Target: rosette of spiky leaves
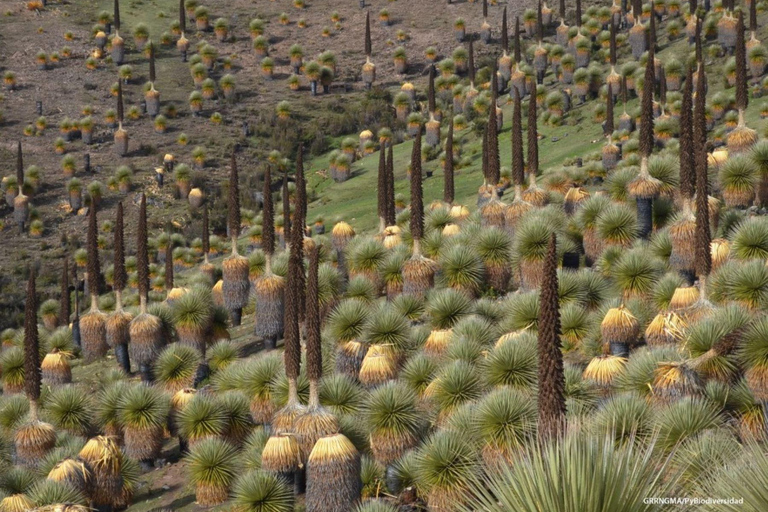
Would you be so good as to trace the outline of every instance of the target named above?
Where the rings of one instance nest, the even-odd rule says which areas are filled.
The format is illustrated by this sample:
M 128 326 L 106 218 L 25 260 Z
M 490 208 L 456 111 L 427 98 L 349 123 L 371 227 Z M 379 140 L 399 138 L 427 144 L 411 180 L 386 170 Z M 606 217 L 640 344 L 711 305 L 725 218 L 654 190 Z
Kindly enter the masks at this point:
M 625 393 L 612 396 L 604 402 L 589 420 L 587 427 L 593 434 L 601 436 L 610 436 L 619 444 L 634 440 L 641 440 L 651 434 L 653 429 L 653 411 L 646 400 L 642 397 L 634 393 Z
M 463 318 L 456 324 L 452 330 L 452 335 L 454 339 L 459 340 L 466 339 L 476 343 L 485 349 L 494 343 L 500 335 L 500 331 L 496 323 L 477 314 L 473 314 Z
M 483 367 L 484 378 L 489 386 L 506 386 L 523 389 L 535 386 L 537 379 L 537 341 L 535 335 L 528 333 L 522 333 L 500 344 L 489 353 Z
M 2 477 L 0 480 L 0 490 L 9 495 L 24 494 L 28 493 L 38 478 L 34 471 L 20 466 L 12 466 L 5 469 Z
M 440 281 L 444 286 L 461 291 L 472 297 L 479 293 L 482 287 L 484 279 L 484 267 L 481 259 L 477 252 L 471 247 L 461 244 L 456 244 L 443 253 L 440 258 L 441 268 Z
M 535 429 L 536 421 L 536 405 L 531 395 L 521 391 L 502 387 L 488 394 L 475 406 L 474 426 L 477 435 L 482 444 L 482 455 L 485 462 L 489 467 L 496 468 L 502 467 L 513 460 L 514 455 L 517 450 L 521 449 Z
M 197 393 L 176 416 L 176 423 L 180 435 L 189 441 L 191 447 L 206 439 L 219 437 L 224 433 L 226 426 L 226 419 L 223 408 L 217 399 L 204 393 Z
M 93 419 L 92 414 L 93 406 L 89 394 L 82 389 L 72 385 L 67 385 L 53 390 L 46 400 L 45 409 L 46 415 L 54 426 L 75 435 L 88 436 L 93 426 Z
M 185 293 L 178 299 L 173 301 L 171 308 L 174 323 L 180 344 L 194 348 L 204 356 L 206 345 L 212 325 L 213 315 L 213 302 L 210 290 L 203 287 L 197 287 Z
M 96 422 L 104 431 L 106 435 L 119 440 L 122 436 L 121 406 L 123 395 L 129 386 L 120 380 L 106 387 L 95 396 L 95 403 L 94 418 Z
M 29 411 L 29 402 L 23 395 L 17 394 L 5 395 L 0 402 L 0 427 L 5 430 L 10 431 L 14 430 L 23 423 Z
M 607 509 L 627 512 L 639 509 L 628 500 L 642 500 L 647 492 L 661 493 L 668 492 L 676 486 L 679 478 L 674 472 L 670 471 L 668 461 L 656 463 L 655 445 L 615 444 L 611 438 L 605 436 L 574 433 L 569 435 L 561 443 L 551 443 L 542 447 L 537 444 L 530 444 L 515 462 L 520 461 L 485 479 L 478 479 L 483 484 L 474 486 L 472 506 L 495 512 L 506 510 L 534 511 L 543 503 L 552 503 L 552 510 L 561 511 L 570 510 L 571 505 L 579 510 Z M 582 472 L 584 467 L 596 468 L 599 473 L 588 477 Z M 594 488 L 595 485 L 604 490 L 597 493 L 582 493 L 575 490 Z M 460 510 L 471 510 L 468 506 Z M 551 471 L 556 466 L 559 471 Z
M 505 316 L 500 325 L 503 330 L 508 332 L 522 330 L 531 330 L 535 332 L 538 328 L 539 316 L 540 311 L 539 302 L 539 294 L 534 291 L 514 295 L 507 299 L 505 306 Z
M 352 442 L 342 434 L 333 434 L 319 439 L 309 455 L 307 463 L 307 479 L 306 502 L 308 511 L 341 510 L 351 510 L 359 499 L 362 488 L 360 454 Z
M 762 261 L 750 261 L 736 267 L 730 275 L 727 284 L 727 297 L 749 308 L 756 309 L 764 306 L 768 301 L 768 269 Z
M 273 385 L 280 374 L 282 366 L 280 355 L 276 354 L 252 360 L 238 362 L 221 371 L 213 377 L 213 385 L 218 391 L 239 390 L 251 399 L 250 406 L 252 417 L 257 424 L 265 424 L 271 421 L 275 406 L 272 399 L 273 393 Z
M 607 208 L 599 216 L 596 221 L 597 232 L 605 244 L 626 247 L 630 245 L 635 239 L 637 235 L 637 222 L 634 212 L 624 205 L 614 204 Z
M 408 359 L 400 374 L 400 379 L 406 383 L 411 389 L 421 397 L 426 389 L 436 376 L 439 368 L 438 362 L 433 358 L 420 353 Z
M 731 249 L 731 254 L 736 257 L 742 260 L 757 259 L 765 260 L 768 256 L 768 222 L 759 217 L 754 217 L 743 221 L 737 226 L 732 238 Z
M 732 305 L 725 308 L 716 310 L 711 316 L 691 324 L 686 333 L 686 348 L 694 359 L 691 362 L 695 369 L 708 377 L 725 382 L 731 381 L 736 375 L 738 371 L 738 361 L 736 355 L 736 351 L 741 345 L 743 337 L 752 319 L 748 312 L 736 305 Z
M 262 427 L 258 427 L 251 432 L 245 442 L 240 458 L 241 465 L 246 471 L 257 470 L 261 469 L 262 452 L 270 436 L 268 431 Z
M 480 477 L 480 466 L 477 452 L 474 445 L 468 442 L 461 433 L 449 431 L 442 431 L 434 435 L 419 449 L 416 460 L 416 483 L 420 493 L 426 497 L 430 507 L 436 509 L 454 510 L 466 503 L 472 482 Z
M 225 369 L 240 358 L 240 349 L 233 342 L 226 340 L 221 340 L 212 346 L 207 351 L 210 369 L 213 373 Z
M 389 382 L 373 390 L 365 404 L 363 412 L 363 417 L 370 434 L 371 451 L 376 460 L 384 465 L 388 465 L 400 457 L 408 450 L 417 445 L 422 424 L 421 413 L 417 410 L 416 394 L 404 384 L 396 382 Z
M 350 279 L 345 294 L 347 298 L 356 300 L 362 303 L 370 306 L 378 298 L 379 294 L 378 285 L 366 277 L 361 275 L 359 275 Z
M 292 490 L 282 477 L 270 472 L 256 470 L 245 474 L 236 481 L 232 491 L 233 501 L 238 510 L 244 512 L 294 512 L 294 498 Z
M 715 429 L 721 426 L 723 421 L 716 406 L 706 400 L 687 397 L 672 404 L 667 408 L 660 410 L 654 420 L 655 426 L 658 430 L 658 445 L 661 449 L 670 450 L 679 445 L 688 438 L 693 437 L 709 429 Z
M 610 275 L 623 294 L 624 298 L 629 299 L 637 297 L 647 297 L 652 291 L 654 286 L 663 274 L 664 268 L 663 262 L 654 257 L 645 249 L 636 249 L 623 254 L 618 261 L 610 267 Z
M 165 348 L 159 355 L 154 364 L 154 373 L 156 381 L 164 390 L 172 394 L 182 389 L 192 387 L 194 382 L 197 369 L 200 362 L 200 355 L 196 349 L 186 345 L 175 343 Z
M 648 396 L 652 391 L 651 385 L 654 378 L 654 373 L 657 368 L 659 363 L 680 361 L 682 357 L 675 347 L 663 346 L 661 347 L 642 347 L 634 351 L 628 359 L 623 372 L 619 373 L 614 380 L 614 385 L 618 390 L 635 392 L 644 396 Z
M 123 482 L 120 492 L 116 499 L 115 508 L 119 509 L 127 507 L 133 503 L 133 496 L 139 485 L 139 479 L 141 475 L 141 468 L 138 462 L 133 459 L 125 457 L 121 469 L 122 482 Z
M 169 411 L 169 404 L 168 397 L 162 392 L 156 388 L 140 384 L 133 386 L 125 392 L 121 406 L 121 418 L 124 430 L 125 453 L 130 457 L 143 461 L 150 461 L 156 459 L 162 447 L 163 431 Z
M 738 358 L 745 368 L 746 383 L 756 399 L 764 402 L 768 401 L 768 320 L 760 318 L 749 327 L 744 334 L 742 343 L 737 352 Z
M 94 505 L 99 506 L 113 506 L 117 501 L 123 487 L 122 467 L 124 463 L 124 457 L 114 438 L 103 436 L 97 436 L 88 441 L 79 453 L 79 457 L 87 463 L 94 476 L 91 498 Z
M 368 306 L 356 300 L 344 300 L 332 311 L 327 321 L 330 337 L 340 342 L 345 342 L 361 338 L 365 325 L 368 320 L 369 310 Z
M 597 221 L 601 214 L 608 208 L 611 203 L 610 199 L 602 195 L 594 195 L 585 200 L 578 212 L 577 218 L 577 222 L 583 231 L 583 242 L 586 255 L 590 262 L 594 261 L 601 255 L 604 245 L 602 239 L 598 236 L 597 227 Z
M 475 366 L 463 361 L 455 361 L 442 369 L 435 380 L 436 384 L 431 395 L 440 409 L 441 417 L 445 418 L 464 403 L 478 399 L 483 393 L 485 386 L 480 374 Z
M 195 494 L 197 503 L 202 506 L 211 506 L 220 504 L 228 499 L 230 488 L 237 474 L 237 451 L 235 447 L 222 439 L 207 439 L 198 443 L 192 448 L 188 458 L 188 469 L 191 482 L 195 485 Z
M 328 317 L 327 323 L 331 339 L 337 339 L 336 370 L 352 377 L 357 378 L 362 360 L 365 354 L 365 348 L 360 341 L 367 323 L 370 310 L 370 306 L 362 301 L 351 299 L 341 301 Z
M 457 290 L 451 289 L 436 290 L 430 294 L 428 299 L 427 310 L 433 328 L 438 329 L 448 329 L 452 327 L 462 318 L 472 313 L 472 300 L 465 294 Z
M 683 442 L 675 452 L 672 458 L 672 466 L 681 473 L 682 482 L 688 486 L 697 482 L 711 482 L 710 478 L 716 475 L 719 470 L 737 460 L 742 453 L 742 447 L 731 432 L 724 430 L 713 430 L 705 432 L 698 436 L 690 438 Z
M 363 333 L 363 338 L 368 342 L 374 344 L 390 346 L 401 353 L 409 349 L 409 343 L 410 327 L 409 323 L 403 314 L 391 305 L 386 305 L 371 314 L 365 326 Z
M 366 277 L 374 283 L 379 284 L 379 272 L 384 262 L 387 255 L 387 251 L 382 242 L 372 237 L 356 238 L 348 244 L 346 250 L 348 255 L 347 258 L 348 269 L 351 277 L 361 275 Z
M 89 493 L 93 477 L 92 472 L 84 462 L 76 458 L 77 451 L 67 448 L 58 448 L 49 453 L 45 460 L 40 466 L 40 473 L 46 475 L 48 480 L 65 483 L 74 489 L 85 494 Z
M 65 482 L 59 482 L 51 480 L 41 480 L 31 487 L 28 493 L 29 498 L 36 506 L 41 507 L 48 505 L 60 504 L 64 503 L 74 505 L 79 505 L 83 506 L 88 504 L 88 500 L 82 492 Z
M 751 158 L 745 155 L 737 155 L 728 159 L 720 168 L 718 177 L 726 205 L 730 207 L 743 208 L 750 206 L 755 196 L 755 188 L 757 184 L 759 176 L 756 168 Z
M 381 277 L 388 299 L 393 299 L 402 293 L 403 287 L 402 267 L 409 256 L 404 250 L 395 250 L 388 255 L 381 267 Z
M 512 243 L 507 233 L 501 230 L 493 228 L 480 230 L 478 239 L 475 241 L 477 253 L 483 262 L 488 283 L 497 292 L 502 293 L 506 291 L 511 275 L 511 261 Z
M 764 472 L 768 466 L 768 460 L 760 450 L 758 444 L 751 443 L 733 458 L 728 459 L 728 463 L 721 465 L 712 465 L 707 467 L 712 470 L 712 475 L 704 480 L 704 492 L 710 493 L 725 492 L 735 492 L 744 499 L 743 505 L 725 506 L 724 510 L 734 511 L 736 507 L 759 510 L 765 499 L 763 492 L 766 477 Z
M 355 414 L 360 411 L 363 406 L 366 395 L 365 391 L 355 380 L 348 376 L 341 374 L 331 374 L 323 378 L 320 384 L 320 403 L 325 407 L 335 414 L 339 415 L 348 414 Z
M 377 499 L 373 500 L 369 500 L 359 504 L 355 510 L 355 512 L 397 512 L 397 508 L 393 505 L 387 502 Z
M 3 391 L 7 394 L 18 393 L 23 389 L 25 372 L 24 367 L 24 350 L 20 347 L 5 348 L 0 356 L 0 368 L 2 368 L 2 375 Z
M 664 310 L 669 308 L 671 300 L 677 288 L 684 285 L 684 279 L 677 272 L 669 272 L 665 274 L 655 283 L 651 292 L 651 297 L 655 306 L 660 310 Z
M 248 400 L 242 392 L 232 392 L 226 393 L 219 397 L 218 402 L 225 418 L 224 429 L 222 437 L 236 447 L 242 446 L 244 442 L 253 429 L 254 425 L 250 413 Z
M 567 363 L 564 367 L 564 373 L 565 385 L 564 392 L 569 413 L 571 409 L 592 412 L 596 404 L 598 396 L 598 390 L 593 383 L 583 377 L 581 368 Z

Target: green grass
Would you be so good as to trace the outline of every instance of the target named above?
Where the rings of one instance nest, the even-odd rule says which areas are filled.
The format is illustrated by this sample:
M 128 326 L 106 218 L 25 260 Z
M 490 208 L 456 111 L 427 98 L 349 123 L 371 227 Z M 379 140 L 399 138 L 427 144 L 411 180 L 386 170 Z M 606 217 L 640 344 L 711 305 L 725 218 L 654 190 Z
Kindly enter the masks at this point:
M 376 209 L 376 193 L 379 153 L 375 152 L 353 163 L 353 178 L 338 184 L 314 174 L 309 177 L 309 186 L 320 198 L 309 205 L 308 221 L 319 215 L 328 223 L 341 219 L 351 223 L 359 232 L 374 230 L 378 224 Z M 601 127 L 589 120 L 596 102 L 589 102 L 573 109 L 569 115 L 581 120 L 573 126 L 548 127 L 539 122 L 539 134 L 545 137 L 539 141 L 540 165 L 543 169 L 559 166 L 566 159 L 585 155 L 600 150 L 603 141 Z M 456 146 L 463 145 L 462 156 L 471 156 L 473 164 L 455 171 L 455 201 L 473 208 L 478 188 L 482 184 L 481 161 L 481 139 L 473 133 L 471 127 L 455 134 L 457 139 Z M 395 191 L 409 197 L 409 183 L 407 179 L 407 168 L 410 162 L 412 144 L 410 140 L 394 146 Z M 425 171 L 434 170 L 433 176 L 424 180 L 424 204 L 443 198 L 443 172 L 438 159 L 422 164 Z M 502 108 L 504 113 L 504 126 L 499 135 L 500 158 L 502 167 L 511 167 L 511 134 L 512 104 L 509 100 Z M 312 173 L 328 167 L 328 155 L 313 159 L 309 168 Z M 553 138 L 560 139 L 553 143 Z

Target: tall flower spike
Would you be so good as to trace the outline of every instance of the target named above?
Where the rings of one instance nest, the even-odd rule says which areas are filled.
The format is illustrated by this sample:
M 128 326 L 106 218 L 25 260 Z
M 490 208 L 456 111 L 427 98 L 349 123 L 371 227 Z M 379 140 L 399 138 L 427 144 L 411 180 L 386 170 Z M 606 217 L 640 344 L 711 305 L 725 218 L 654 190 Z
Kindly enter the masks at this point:
M 59 324 L 65 326 L 69 324 L 71 313 L 71 302 L 69 286 L 70 286 L 69 279 L 69 257 L 65 255 L 62 271 L 60 294 Z
M 512 175 L 515 185 L 523 186 L 525 180 L 524 171 L 524 166 L 522 124 L 522 110 L 520 94 L 515 94 L 514 101 L 511 136 L 512 142 Z
M 386 227 L 387 207 L 387 194 L 388 190 L 387 177 L 386 148 L 382 143 L 379 153 L 379 160 L 377 178 L 377 212 L 379 219 L 379 231 L 383 232 Z
M 207 204 L 203 205 L 202 220 L 202 249 L 204 258 L 204 262 L 207 263 L 210 250 L 210 242 L 209 221 L 209 217 L 208 208 Z
M 695 160 L 693 138 L 693 67 L 688 65 L 686 71 L 686 76 L 682 96 L 680 118 L 680 153 L 679 157 L 680 165 L 680 192 L 683 199 L 689 202 L 694 196 L 696 176 L 695 175 Z
M 186 31 L 186 19 L 185 4 L 185 0 L 179 0 L 179 18 L 180 30 L 183 35 Z
M 155 47 L 153 42 L 148 45 L 149 57 L 149 80 L 153 85 L 156 80 L 155 54 Z
M 39 400 L 41 391 L 41 382 L 38 327 L 37 322 L 37 309 L 36 278 L 34 269 L 30 264 L 26 295 L 24 326 L 24 368 L 25 372 L 24 387 L 27 398 L 32 402 L 36 402 Z
M 502 17 L 501 40 L 501 44 L 502 50 L 505 54 L 508 50 L 509 43 L 508 36 L 508 32 L 507 9 L 506 5 L 503 10 Z
M 389 226 L 396 224 L 395 190 L 394 192 L 394 172 L 393 151 L 393 147 L 392 143 L 387 143 L 388 151 L 386 168 L 387 178 L 387 217 L 386 224 Z
M 91 298 L 98 297 L 103 289 L 103 279 L 100 266 L 98 244 L 98 233 L 97 210 L 96 204 L 94 199 L 92 199 L 89 211 L 87 238 L 87 258 L 88 280 L 88 287 Z
M 236 252 L 237 239 L 240 233 L 241 218 L 240 213 L 239 184 L 239 179 L 236 158 L 234 152 L 231 156 L 231 161 L 229 181 L 228 208 L 228 224 L 230 237 L 233 241 L 233 252 Z
M 411 173 L 410 186 L 411 202 L 410 229 L 413 239 L 420 241 L 423 236 L 423 199 L 422 178 L 421 155 L 421 127 L 420 127 L 413 142 L 411 158 Z
M 148 251 L 147 226 L 146 195 L 142 194 L 141 199 L 137 235 L 137 252 L 136 256 L 137 262 L 138 287 L 140 298 L 143 304 L 143 309 L 142 313 L 146 312 L 146 303 L 149 290 L 149 266 Z
M 124 214 L 122 202 L 119 202 L 117 207 L 116 220 L 114 230 L 113 285 L 113 290 L 118 291 L 124 289 L 127 283 L 127 275 L 125 265 L 124 234 Z
M 604 126 L 604 136 L 610 137 L 614 131 L 614 102 L 612 85 L 608 83 L 608 87 L 606 99 L 606 118 Z
M 262 208 L 263 212 L 262 247 L 268 262 L 274 253 L 275 247 L 274 216 L 274 208 L 272 199 L 271 180 L 271 166 L 267 165 L 264 173 L 263 196 L 263 203 Z
M 473 44 L 473 40 L 470 36 L 468 47 L 468 75 L 471 85 L 474 85 L 475 79 L 475 70 L 474 55 Z
M 370 13 L 368 12 L 366 13 L 365 32 L 365 53 L 367 57 L 370 57 L 372 53 L 372 47 L 370 27 Z
M 533 178 L 537 175 L 539 168 L 538 135 L 537 124 L 537 94 L 533 90 L 529 101 L 527 125 L 527 146 L 528 168 L 529 173 Z
M 114 0 L 113 11 L 113 24 L 116 30 L 118 30 L 121 28 L 120 17 L 120 13 L 119 0 Z
M 117 100 L 117 118 L 119 123 L 122 123 L 124 119 L 124 107 L 123 96 L 122 85 L 121 81 L 118 81 Z
M 436 110 L 435 85 L 434 81 L 435 79 L 435 66 L 430 64 L 428 71 L 428 111 L 430 114 L 434 114 Z
M 17 183 L 20 192 L 23 190 L 24 180 L 23 155 L 22 150 L 22 146 L 21 141 L 17 141 L 17 164 L 16 168 L 17 178 Z
M 454 126 L 452 117 L 452 115 L 449 124 L 449 129 L 445 145 L 444 183 L 444 202 L 449 205 L 453 205 L 455 192 L 454 185 L 453 145 Z
M 564 434 L 565 426 L 565 383 L 560 336 L 561 332 L 560 325 L 558 290 L 556 235 L 552 233 L 549 239 L 543 273 L 544 274 L 540 294 L 540 309 L 538 327 L 538 406 L 539 430 L 545 439 L 557 438 Z

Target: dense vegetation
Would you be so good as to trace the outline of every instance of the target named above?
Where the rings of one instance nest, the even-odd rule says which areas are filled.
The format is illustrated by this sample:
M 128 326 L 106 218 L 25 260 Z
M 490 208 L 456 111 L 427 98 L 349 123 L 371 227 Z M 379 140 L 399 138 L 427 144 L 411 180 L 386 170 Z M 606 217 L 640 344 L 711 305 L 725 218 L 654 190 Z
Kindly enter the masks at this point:
M 360 70 L 340 70 L 331 49 L 310 60 L 297 43 L 289 47 L 289 76 L 276 76 L 267 23 L 291 24 L 288 13 L 248 23 L 259 74 L 311 97 L 352 88 L 338 131 L 305 122 L 317 113 L 299 112 L 283 98 L 218 149 L 219 176 L 204 173 L 207 150 L 200 145 L 185 159 L 166 154 L 154 173 L 135 181 L 130 161 L 147 157 L 138 149 L 125 100 L 133 73 L 126 56 L 132 52 L 149 65 L 142 115 L 161 133 L 172 118 L 158 89 L 155 46 L 146 26 L 123 27 L 117 0 L 111 13 L 99 14 L 86 67 L 113 67 L 120 74 L 109 100 L 116 102 L 106 140 L 97 148 L 122 164 L 108 183 L 82 184 L 75 162 L 62 156 L 66 187 L 45 185 L 41 169 L 25 165 L 27 140 L 14 144 L 16 174 L 5 177 L 4 241 L 42 236 L 46 219 L 34 205 L 43 192 L 64 195 L 68 215 L 83 214 L 83 247 L 65 240 L 57 257 L 5 277 L 24 295 L 22 320 L 0 334 L 0 511 L 147 510 L 153 480 L 178 475 L 164 508 L 207 507 L 238 511 L 633 511 L 670 510 L 670 503 L 645 499 L 659 497 L 713 498 L 703 510 L 766 510 L 768 396 L 768 142 L 757 130 L 768 108 L 761 106 L 768 56 L 760 40 L 764 2 L 700 4 L 668 0 L 622 5 L 537 5 L 511 17 L 506 8 L 482 2 L 483 24 L 471 29 L 459 18 L 450 34 L 460 45 L 448 58 L 427 47 L 423 75 L 410 68 L 405 47 L 390 50 L 395 76 L 375 49 L 372 27 L 388 27 L 407 5 L 396 1 L 360 25 Z M 243 109 L 231 61 L 213 45 L 232 41 L 232 25 L 193 0 L 182 0 L 167 39 L 195 81 L 184 122 L 201 129 L 201 113 L 218 95 L 228 117 Z M 88 145 L 91 118 L 60 125 L 61 137 L 49 151 L 66 152 L 65 136 Z M 160 203 L 169 190 L 187 225 L 169 219 Z M 19 78 L 6 70 L 5 85 L 12 92 Z M 381 84 L 383 74 L 414 80 Z M 45 119 L 23 129 L 45 132 Z M 30 2 L 27 9 L 45 12 L 46 3 Z M 51 65 L 44 53 L 35 58 L 40 68 Z M 42 287 L 40 275 L 57 275 Z

